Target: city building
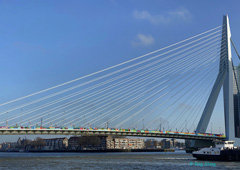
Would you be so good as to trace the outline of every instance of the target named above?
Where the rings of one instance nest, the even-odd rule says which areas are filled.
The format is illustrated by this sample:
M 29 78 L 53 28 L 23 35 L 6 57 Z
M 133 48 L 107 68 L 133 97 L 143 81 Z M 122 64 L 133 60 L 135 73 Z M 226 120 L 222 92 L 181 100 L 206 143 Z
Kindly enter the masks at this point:
M 73 136 L 75 137 L 70 137 L 68 141 L 68 149 L 73 150 L 75 150 L 80 149 L 79 138 L 81 137 Z
M 68 138 L 64 137 L 66 138 L 58 138 L 44 139 L 45 143 L 44 149 L 47 150 L 64 150 L 68 148 Z
M 156 140 L 152 139 L 147 139 L 145 142 L 145 148 L 148 149 L 154 149 L 157 147 L 155 146 Z
M 173 141 L 168 139 L 163 139 L 162 141 L 163 149 L 168 149 L 173 147 Z
M 71 150 L 88 149 L 105 149 L 106 147 L 106 137 L 108 136 L 83 136 L 79 137 L 73 136 L 75 137 L 70 137 L 68 141 L 68 148 Z
M 115 147 L 115 143 L 112 137 L 110 136 L 109 135 L 106 139 L 106 148 L 109 149 L 114 149 Z
M 171 149 L 172 148 L 176 148 L 179 142 L 175 139 L 171 139 L 172 143 Z
M 114 138 L 109 136 L 109 137 L 106 138 L 106 149 L 143 149 L 145 145 L 144 144 L 144 139 L 136 139 L 120 138 Z
M 1 150 L 4 151 L 10 151 L 11 149 L 11 144 L 13 143 L 9 142 L 5 142 L 1 144 Z M 13 146 L 13 145 L 12 144 L 12 146 Z

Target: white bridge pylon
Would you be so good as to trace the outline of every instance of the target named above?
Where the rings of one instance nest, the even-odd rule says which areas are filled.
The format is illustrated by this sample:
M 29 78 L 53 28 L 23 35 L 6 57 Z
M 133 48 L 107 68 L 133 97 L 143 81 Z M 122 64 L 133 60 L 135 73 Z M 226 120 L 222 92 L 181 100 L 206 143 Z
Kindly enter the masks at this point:
M 240 146 L 240 139 L 235 137 L 234 115 L 234 111 L 233 88 L 233 69 L 232 65 L 231 42 L 231 35 L 228 16 L 227 15 L 223 17 L 222 38 L 221 51 L 220 58 L 219 71 L 218 76 L 215 82 L 207 102 L 204 109 L 203 113 L 197 127 L 196 132 L 199 133 L 205 133 L 208 125 L 220 91 L 223 86 L 224 109 L 225 125 L 226 140 L 230 140 L 235 141 L 236 146 Z

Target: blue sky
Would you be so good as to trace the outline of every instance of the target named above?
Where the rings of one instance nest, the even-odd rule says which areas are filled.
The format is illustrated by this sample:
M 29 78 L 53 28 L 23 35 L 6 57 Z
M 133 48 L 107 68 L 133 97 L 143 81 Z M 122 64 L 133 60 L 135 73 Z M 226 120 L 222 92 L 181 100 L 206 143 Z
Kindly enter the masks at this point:
M 16 1 L 0 0 L 0 78 L 1 76 L 0 88 L 1 94 L 0 99 L 0 103 L 36 92 L 44 89 L 88 74 L 136 57 L 187 38 L 213 28 L 222 24 L 222 16 L 226 14 L 229 15 L 232 38 L 237 48 L 240 49 L 240 13 L 239 11 L 240 1 L 236 0 L 201 0 L 196 1 L 184 0 L 172 0 L 168 1 L 164 0 L 93 0 L 89 1 L 77 0 L 65 1 L 67 0 L 38 0 L 32 1 L 28 0 Z M 223 101 L 219 100 L 217 107 L 220 108 Z M 215 129 L 219 127 L 217 119 Z M 215 115 L 223 111 L 219 109 Z M 236 56 L 233 56 L 236 62 Z

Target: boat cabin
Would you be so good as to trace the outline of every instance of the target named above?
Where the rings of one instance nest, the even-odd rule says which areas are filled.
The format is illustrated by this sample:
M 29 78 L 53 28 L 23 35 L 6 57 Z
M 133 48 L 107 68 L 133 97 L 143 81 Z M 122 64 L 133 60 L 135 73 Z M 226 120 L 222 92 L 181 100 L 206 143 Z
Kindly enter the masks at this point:
M 217 141 L 216 143 L 215 141 L 216 148 L 225 149 L 234 149 L 234 141 Z

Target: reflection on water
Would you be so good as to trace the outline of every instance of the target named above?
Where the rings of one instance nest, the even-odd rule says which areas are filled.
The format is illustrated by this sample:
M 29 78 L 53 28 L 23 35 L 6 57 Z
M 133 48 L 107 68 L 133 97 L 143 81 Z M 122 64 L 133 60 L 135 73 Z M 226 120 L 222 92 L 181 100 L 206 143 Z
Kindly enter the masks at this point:
M 174 153 L 112 153 L 0 153 L 0 169 L 23 169 L 27 170 L 34 169 L 39 169 L 43 170 L 50 169 L 110 169 L 165 169 L 178 169 L 182 170 L 191 169 L 219 169 L 217 170 L 226 169 L 239 169 L 240 165 L 240 162 L 227 162 L 205 161 L 198 161 L 193 158 L 191 154 L 187 154 L 184 152 L 179 151 Z

